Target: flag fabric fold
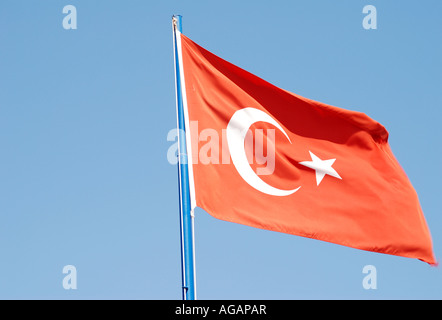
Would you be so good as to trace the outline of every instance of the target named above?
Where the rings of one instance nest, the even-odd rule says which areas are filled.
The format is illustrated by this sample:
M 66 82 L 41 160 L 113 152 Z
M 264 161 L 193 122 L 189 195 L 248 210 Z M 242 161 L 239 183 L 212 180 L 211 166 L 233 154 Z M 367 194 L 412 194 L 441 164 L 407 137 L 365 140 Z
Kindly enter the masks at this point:
M 188 117 L 187 130 L 193 178 L 195 204 L 216 218 L 249 226 L 316 239 L 364 250 L 418 259 L 435 265 L 431 236 L 415 191 L 408 178 L 393 154 L 388 143 L 388 132 L 383 126 L 363 113 L 343 109 L 302 97 L 279 88 L 209 52 L 185 36 L 179 33 Z M 249 147 L 246 142 L 259 140 L 256 133 L 263 134 L 264 148 L 268 148 L 267 160 L 274 153 L 274 166 L 265 174 L 252 151 L 258 147 Z M 252 140 L 247 140 L 251 130 Z

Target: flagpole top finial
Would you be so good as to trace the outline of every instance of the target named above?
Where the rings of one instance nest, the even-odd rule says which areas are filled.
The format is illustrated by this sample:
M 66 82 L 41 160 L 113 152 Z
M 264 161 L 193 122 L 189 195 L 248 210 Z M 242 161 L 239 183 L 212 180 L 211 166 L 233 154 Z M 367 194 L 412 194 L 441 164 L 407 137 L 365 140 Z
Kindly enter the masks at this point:
M 172 21 L 174 28 L 180 31 L 181 33 L 181 22 L 182 16 L 180 15 L 173 15 L 172 17 Z

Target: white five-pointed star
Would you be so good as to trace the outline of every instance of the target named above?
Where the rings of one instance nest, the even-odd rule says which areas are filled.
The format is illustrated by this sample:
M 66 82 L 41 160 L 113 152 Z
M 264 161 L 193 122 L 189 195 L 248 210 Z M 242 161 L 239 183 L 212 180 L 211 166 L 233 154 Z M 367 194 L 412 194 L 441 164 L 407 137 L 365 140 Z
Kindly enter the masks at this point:
M 316 180 L 318 186 L 326 174 L 337 178 L 342 179 L 339 175 L 332 167 L 332 166 L 336 159 L 322 160 L 310 151 L 309 152 L 311 156 L 312 160 L 313 161 L 306 161 L 300 162 L 298 163 L 302 165 L 310 168 L 315 170 L 316 172 Z

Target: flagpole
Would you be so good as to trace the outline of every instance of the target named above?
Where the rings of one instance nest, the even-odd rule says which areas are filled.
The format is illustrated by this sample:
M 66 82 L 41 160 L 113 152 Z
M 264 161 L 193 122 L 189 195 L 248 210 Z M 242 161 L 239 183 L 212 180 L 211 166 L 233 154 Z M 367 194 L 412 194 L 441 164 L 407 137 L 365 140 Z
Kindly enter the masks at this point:
M 179 14 L 172 17 L 173 31 L 175 72 L 177 120 L 178 138 L 178 171 L 179 191 L 180 223 L 181 257 L 182 285 L 182 300 L 196 300 L 194 243 L 194 217 L 190 197 L 189 179 L 188 158 L 186 140 L 186 133 L 185 118 L 183 104 L 183 96 L 182 69 L 183 71 L 181 52 L 178 47 L 178 38 L 182 31 L 182 18 Z

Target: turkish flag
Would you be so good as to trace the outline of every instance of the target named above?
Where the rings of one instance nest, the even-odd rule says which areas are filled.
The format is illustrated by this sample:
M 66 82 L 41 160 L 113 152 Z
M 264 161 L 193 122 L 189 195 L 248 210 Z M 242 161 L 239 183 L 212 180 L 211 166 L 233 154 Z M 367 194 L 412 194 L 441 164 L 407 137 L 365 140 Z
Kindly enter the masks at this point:
M 359 249 L 419 259 L 431 264 L 435 264 L 431 238 L 416 192 L 389 147 L 387 130 L 380 124 L 362 113 L 339 108 L 305 98 L 279 88 L 205 50 L 185 36 L 178 32 L 177 41 L 181 66 L 188 148 L 192 199 L 195 205 L 203 209 L 216 218 L 249 226 L 317 239 Z M 267 154 L 255 155 L 259 149 L 267 150 Z

